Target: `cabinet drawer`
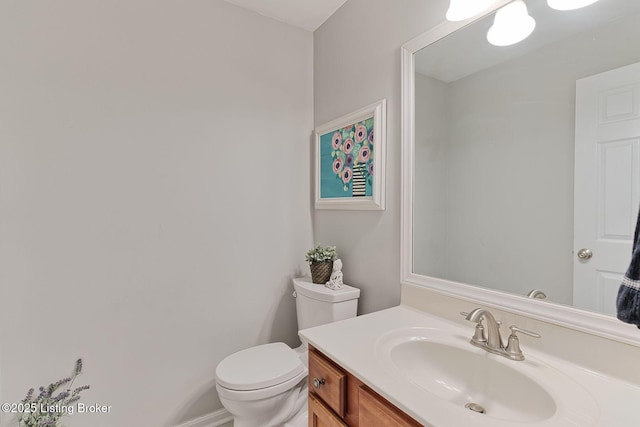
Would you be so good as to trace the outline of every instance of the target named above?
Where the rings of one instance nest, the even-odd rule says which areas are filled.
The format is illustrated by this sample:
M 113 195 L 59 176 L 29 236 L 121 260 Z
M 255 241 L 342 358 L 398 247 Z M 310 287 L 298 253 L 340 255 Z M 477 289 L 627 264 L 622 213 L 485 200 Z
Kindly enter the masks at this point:
M 311 394 L 309 396 L 309 427 L 349 427 L 319 400 Z
M 321 354 L 314 351 L 309 351 L 309 370 L 308 385 L 310 392 L 319 397 L 330 408 L 341 417 L 345 416 L 346 387 L 347 377 L 346 373 L 329 361 Z

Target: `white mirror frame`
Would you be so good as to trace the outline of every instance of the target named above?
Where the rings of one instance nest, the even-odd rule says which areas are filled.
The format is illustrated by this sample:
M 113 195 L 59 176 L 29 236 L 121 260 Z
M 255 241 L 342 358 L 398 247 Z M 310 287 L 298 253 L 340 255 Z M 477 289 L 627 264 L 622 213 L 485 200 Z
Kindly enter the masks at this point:
M 472 19 L 460 22 L 445 22 L 404 44 L 401 49 L 402 79 L 402 135 L 401 212 L 401 284 L 422 286 L 434 292 L 477 303 L 481 305 L 496 308 L 517 314 L 640 347 L 640 330 L 633 325 L 625 324 L 613 317 L 568 306 L 530 298 L 446 280 L 413 273 L 413 229 L 414 155 L 415 138 L 414 117 L 415 113 L 414 84 L 414 75 L 415 71 L 414 54 L 423 48 L 450 34 L 459 29 L 491 14 L 512 0 L 498 0 L 490 11 Z

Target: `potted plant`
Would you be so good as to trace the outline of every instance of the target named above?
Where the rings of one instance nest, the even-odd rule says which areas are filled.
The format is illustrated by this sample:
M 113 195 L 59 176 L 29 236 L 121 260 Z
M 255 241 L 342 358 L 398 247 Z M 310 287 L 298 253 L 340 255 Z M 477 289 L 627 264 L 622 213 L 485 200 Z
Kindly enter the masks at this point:
M 318 245 L 314 248 L 309 250 L 306 255 L 306 260 L 310 265 L 311 274 L 313 283 L 318 284 L 325 284 L 330 278 L 333 266 L 333 261 L 337 259 L 336 246 L 329 246 L 323 247 L 322 245 Z

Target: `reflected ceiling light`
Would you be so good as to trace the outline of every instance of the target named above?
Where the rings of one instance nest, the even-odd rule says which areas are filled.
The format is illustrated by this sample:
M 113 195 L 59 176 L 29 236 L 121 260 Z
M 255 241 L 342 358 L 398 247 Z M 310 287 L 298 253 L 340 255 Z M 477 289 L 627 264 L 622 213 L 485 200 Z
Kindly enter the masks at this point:
M 584 7 L 588 6 L 598 1 L 599 0 L 547 0 L 548 6 L 556 10 L 561 10 L 561 11 L 578 9 Z
M 521 0 L 516 0 L 499 9 L 495 16 L 494 23 L 487 33 L 487 39 L 492 45 L 499 46 L 508 46 L 522 41 L 532 33 L 536 25 L 535 21 L 529 14 L 525 3 Z
M 449 21 L 462 21 L 468 19 L 477 15 L 488 9 L 488 7 L 492 4 L 493 0 L 450 0 L 450 6 L 446 13 L 446 19 Z

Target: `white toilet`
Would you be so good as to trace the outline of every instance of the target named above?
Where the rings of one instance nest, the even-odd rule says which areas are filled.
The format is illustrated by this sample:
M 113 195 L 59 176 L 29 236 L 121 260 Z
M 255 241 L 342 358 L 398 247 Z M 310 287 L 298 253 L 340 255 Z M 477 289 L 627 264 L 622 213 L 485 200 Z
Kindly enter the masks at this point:
M 234 427 L 274 427 L 278 426 L 299 427 L 307 427 L 307 396 L 308 352 L 307 343 L 303 342 L 300 347 L 293 349 L 283 343 L 273 343 L 252 347 L 230 355 L 220 362 L 216 369 L 216 388 L 220 399 L 225 408 L 234 416 Z M 332 290 L 322 285 L 313 284 L 310 278 L 299 278 L 293 280 L 299 330 L 356 316 L 360 290 L 346 285 L 338 290 Z

